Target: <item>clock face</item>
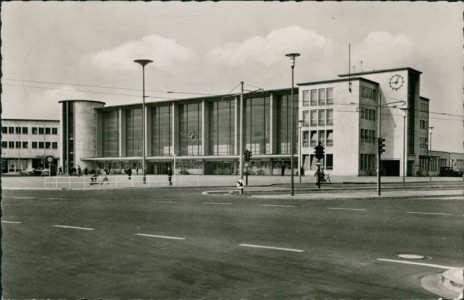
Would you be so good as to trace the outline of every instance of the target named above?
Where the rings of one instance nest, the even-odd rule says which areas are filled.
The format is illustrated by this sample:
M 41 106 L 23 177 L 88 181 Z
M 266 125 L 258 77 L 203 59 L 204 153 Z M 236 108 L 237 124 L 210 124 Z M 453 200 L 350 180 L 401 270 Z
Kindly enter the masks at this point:
M 403 86 L 404 82 L 404 80 L 402 76 L 398 74 L 391 76 L 389 83 L 390 87 L 394 90 L 398 90 Z

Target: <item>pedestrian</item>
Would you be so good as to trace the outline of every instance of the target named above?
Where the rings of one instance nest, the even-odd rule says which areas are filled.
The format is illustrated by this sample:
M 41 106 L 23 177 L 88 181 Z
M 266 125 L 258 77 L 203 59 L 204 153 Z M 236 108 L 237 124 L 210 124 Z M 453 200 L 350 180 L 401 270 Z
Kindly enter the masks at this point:
M 108 185 L 109 183 L 109 179 L 108 181 L 107 173 L 105 169 L 103 169 L 101 170 L 103 179 L 102 178 L 101 184 L 102 186 L 105 181 Z
M 281 176 L 284 176 L 285 172 L 285 166 L 286 165 L 282 164 L 281 169 Z
M 79 178 L 82 174 L 82 171 L 79 165 L 78 164 L 77 170 Z
M 128 176 L 128 180 L 131 180 L 132 171 L 133 170 L 129 167 L 126 172 Z
M 136 171 L 136 175 L 138 175 L 139 169 L 137 166 Z
M 89 170 L 88 170 L 87 166 L 84 170 L 84 174 L 87 175 L 88 175 Z
M 169 185 L 172 186 L 172 180 L 173 172 L 170 167 L 167 167 L 167 173 L 168 177 Z
M 60 166 L 58 170 L 58 175 L 62 175 L 62 167 Z

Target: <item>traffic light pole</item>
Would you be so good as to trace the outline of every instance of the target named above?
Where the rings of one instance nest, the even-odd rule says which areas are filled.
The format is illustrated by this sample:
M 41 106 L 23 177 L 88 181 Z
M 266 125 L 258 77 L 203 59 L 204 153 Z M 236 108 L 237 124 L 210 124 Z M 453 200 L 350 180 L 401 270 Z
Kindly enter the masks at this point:
M 380 147 L 378 146 L 377 155 L 377 186 L 378 196 L 382 195 L 381 194 L 381 156 Z M 378 134 L 378 138 L 377 140 L 379 145 L 379 144 L 381 137 L 381 96 L 379 92 L 378 117 L 378 125 L 377 123 L 378 129 L 377 127 Z
M 243 153 L 243 107 L 243 87 L 244 83 L 242 80 L 241 85 L 240 104 L 240 109 L 239 107 L 240 113 L 240 123 L 239 142 L 239 148 L 240 172 L 240 179 L 243 180 L 243 166 L 244 162 Z M 243 195 L 245 189 L 241 189 L 240 191 L 240 195 Z

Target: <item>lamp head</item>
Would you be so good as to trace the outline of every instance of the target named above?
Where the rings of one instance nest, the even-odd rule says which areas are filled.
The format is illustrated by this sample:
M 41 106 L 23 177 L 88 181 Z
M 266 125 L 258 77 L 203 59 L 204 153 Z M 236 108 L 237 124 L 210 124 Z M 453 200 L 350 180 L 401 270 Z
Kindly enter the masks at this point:
M 290 58 L 292 65 L 293 67 L 295 64 L 296 57 L 300 56 L 300 54 L 298 53 L 290 53 L 285 55 Z
M 144 59 L 137 59 L 139 60 L 134 60 L 134 62 L 139 64 L 143 67 L 148 64 L 153 62 L 152 60 Z

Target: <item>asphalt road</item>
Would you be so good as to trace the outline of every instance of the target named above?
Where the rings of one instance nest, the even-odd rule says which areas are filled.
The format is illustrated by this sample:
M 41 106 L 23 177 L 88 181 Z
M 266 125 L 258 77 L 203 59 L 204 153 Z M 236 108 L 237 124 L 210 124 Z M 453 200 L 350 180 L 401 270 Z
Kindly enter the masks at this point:
M 367 200 L 298 201 L 200 194 L 203 189 L 193 188 L 93 190 L 17 190 L 3 191 L 2 244 L 3 251 L 2 266 L 3 298 L 29 299 L 34 298 L 69 298 L 210 299 L 342 299 L 434 299 L 438 298 L 420 286 L 420 277 L 445 271 L 439 266 L 462 267 L 463 221 L 462 199 L 454 198 Z M 398 254 L 415 254 L 425 256 L 420 260 L 399 259 Z

